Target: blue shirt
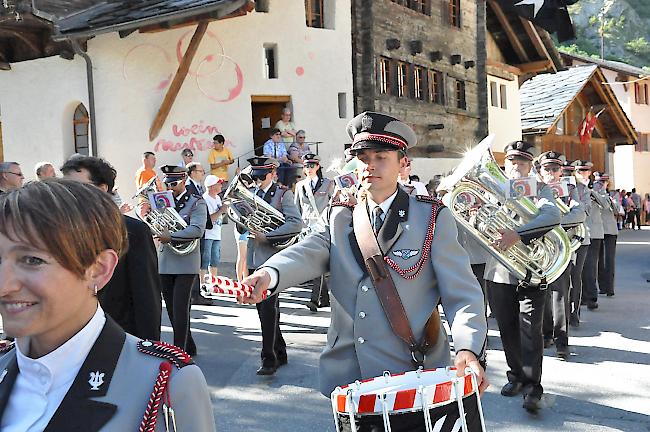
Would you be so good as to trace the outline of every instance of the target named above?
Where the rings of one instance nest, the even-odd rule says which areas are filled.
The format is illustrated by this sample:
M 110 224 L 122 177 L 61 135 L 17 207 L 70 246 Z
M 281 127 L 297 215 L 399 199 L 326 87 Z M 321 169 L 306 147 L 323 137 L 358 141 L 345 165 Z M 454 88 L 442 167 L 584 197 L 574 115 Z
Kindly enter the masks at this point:
M 287 157 L 287 151 L 285 146 L 283 142 L 274 143 L 272 139 L 270 139 L 265 142 L 263 149 L 264 156 L 275 158 Z

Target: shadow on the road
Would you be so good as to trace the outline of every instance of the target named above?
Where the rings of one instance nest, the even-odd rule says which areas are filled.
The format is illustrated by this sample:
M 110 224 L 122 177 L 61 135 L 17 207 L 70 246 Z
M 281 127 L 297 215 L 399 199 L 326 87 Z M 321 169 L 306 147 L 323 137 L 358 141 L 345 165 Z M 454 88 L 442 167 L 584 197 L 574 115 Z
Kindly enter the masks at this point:
M 608 406 L 592 402 L 585 399 L 597 400 L 601 395 L 594 393 L 582 393 L 579 398 L 549 393 L 545 393 L 542 400 L 543 408 L 536 414 L 530 414 L 522 408 L 522 397 L 505 398 L 497 393 L 492 392 L 485 395 L 482 399 L 488 430 L 512 430 L 513 425 L 522 425 L 522 430 L 536 430 L 535 423 L 543 424 L 543 430 L 574 430 L 576 424 L 581 424 L 583 430 L 591 430 L 590 425 L 596 427 L 599 431 L 604 426 L 627 432 L 647 432 L 650 428 L 650 418 L 645 415 Z M 626 423 L 622 429 L 621 423 Z

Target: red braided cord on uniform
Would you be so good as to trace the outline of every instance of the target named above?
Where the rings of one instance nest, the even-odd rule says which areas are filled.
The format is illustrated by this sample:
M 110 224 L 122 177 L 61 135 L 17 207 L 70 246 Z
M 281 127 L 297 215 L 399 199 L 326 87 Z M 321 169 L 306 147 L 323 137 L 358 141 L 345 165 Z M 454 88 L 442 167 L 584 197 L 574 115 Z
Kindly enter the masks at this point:
M 191 357 L 183 350 L 173 345 L 156 340 L 150 348 L 153 348 L 163 352 L 150 350 L 138 343 L 138 350 L 144 353 L 161 358 L 165 359 L 173 363 L 178 368 L 180 368 L 191 361 Z M 179 361 L 179 358 L 183 363 L 182 365 Z
M 420 258 L 416 264 L 406 269 L 402 269 L 399 265 L 388 256 L 384 257 L 385 262 L 395 271 L 406 280 L 411 280 L 416 278 L 420 273 L 424 264 L 429 258 L 435 228 L 435 224 L 438 210 L 441 206 L 433 204 L 431 215 L 423 247 L 423 251 Z
M 161 399 L 165 393 L 168 384 L 171 371 L 171 363 L 167 362 L 162 362 L 159 367 L 160 372 L 159 373 L 156 380 L 153 391 L 148 402 L 139 430 L 139 432 L 154 432 L 157 421 L 157 417 L 160 405 Z

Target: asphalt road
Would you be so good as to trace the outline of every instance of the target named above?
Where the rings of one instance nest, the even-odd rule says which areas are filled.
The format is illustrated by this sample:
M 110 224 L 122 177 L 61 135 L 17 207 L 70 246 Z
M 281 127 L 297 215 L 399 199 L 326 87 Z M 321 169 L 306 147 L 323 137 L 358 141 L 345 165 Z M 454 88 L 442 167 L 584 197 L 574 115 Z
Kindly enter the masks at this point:
M 488 369 L 491 386 L 482 399 L 488 431 L 604 431 L 650 432 L 650 283 L 646 282 L 646 273 L 650 273 L 650 230 L 621 232 L 618 244 L 615 297 L 599 299 L 600 307 L 596 312 L 583 311 L 581 328 L 572 331 L 570 342 L 572 354 L 568 361 L 558 360 L 552 347 L 546 350 L 543 366 L 544 409 L 534 416 L 521 409 L 521 397 L 507 398 L 500 396 L 499 389 L 505 382 L 505 359 L 500 347 L 499 331 L 494 320 L 490 319 Z M 192 328 L 200 350 L 195 362 L 203 369 L 212 393 L 217 430 L 230 432 L 257 431 L 334 431 L 330 401 L 316 391 L 318 355 L 325 342 L 325 335 L 329 320 L 329 308 L 313 314 L 305 306 L 309 293 L 307 289 L 296 287 L 281 295 L 281 326 L 288 345 L 289 363 L 270 378 L 256 376 L 255 371 L 259 364 L 260 330 L 255 308 L 240 306 L 229 300 L 219 300 L 215 306 L 193 306 Z M 232 274 L 232 265 L 224 265 L 224 275 Z M 164 328 L 165 337 L 169 339 L 171 330 L 167 324 Z

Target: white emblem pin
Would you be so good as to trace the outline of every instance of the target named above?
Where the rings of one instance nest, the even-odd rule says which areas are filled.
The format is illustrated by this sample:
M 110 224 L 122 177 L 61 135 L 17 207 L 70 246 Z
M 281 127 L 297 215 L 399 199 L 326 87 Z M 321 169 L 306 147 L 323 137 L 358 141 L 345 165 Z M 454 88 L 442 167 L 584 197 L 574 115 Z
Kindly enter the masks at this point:
M 398 213 L 401 218 L 405 217 L 406 213 L 405 210 L 401 209 L 398 212 Z
M 394 255 L 403 259 L 408 259 L 415 256 L 419 254 L 419 250 L 403 249 L 402 250 L 398 250 L 392 251 Z
M 371 128 L 372 127 L 373 119 L 368 115 L 364 115 L 361 120 L 362 128 L 365 130 L 367 130 Z
M 150 341 L 146 340 L 142 342 L 142 346 L 147 347 L 149 347 L 153 345 L 154 344 Z
M 90 372 L 90 378 L 88 382 L 91 386 L 90 390 L 99 390 L 99 388 L 104 382 L 103 378 L 105 374 L 99 371 L 95 371 L 97 372 Z

